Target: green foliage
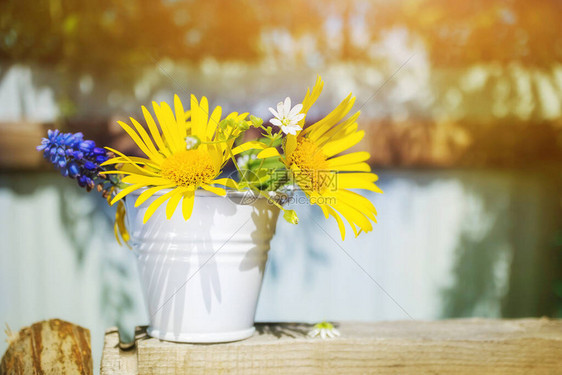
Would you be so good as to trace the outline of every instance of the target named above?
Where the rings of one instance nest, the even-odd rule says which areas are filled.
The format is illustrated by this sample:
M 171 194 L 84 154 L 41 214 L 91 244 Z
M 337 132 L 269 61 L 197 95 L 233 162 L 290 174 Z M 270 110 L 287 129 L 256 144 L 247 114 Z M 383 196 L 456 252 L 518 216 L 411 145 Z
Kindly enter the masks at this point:
M 7 62 L 25 62 L 55 65 L 63 70 L 101 75 L 112 73 L 129 76 L 165 58 L 179 62 L 198 62 L 210 57 L 220 61 L 237 60 L 247 62 L 257 61 L 266 51 L 282 53 L 275 44 L 263 45 L 263 36 L 276 31 L 288 32 L 295 41 L 304 36 L 312 39 L 316 54 L 320 54 L 325 61 L 339 60 L 372 61 L 374 57 L 367 46 L 378 41 L 392 28 L 405 28 L 411 32 L 412 40 L 422 40 L 434 64 L 465 65 L 492 61 L 503 63 L 518 61 L 528 65 L 543 65 L 562 60 L 562 2 L 541 0 L 537 1 L 515 0 L 510 2 L 481 0 L 466 2 L 452 2 L 447 0 L 389 1 L 296 0 L 288 7 L 286 1 L 276 0 L 265 2 L 258 0 L 230 1 L 217 0 L 191 1 L 108 0 L 104 1 L 58 0 L 3 0 L 0 4 L 0 60 Z M 335 18 L 341 22 L 341 41 L 334 45 L 333 36 L 326 29 Z M 295 51 L 293 58 L 307 60 L 310 51 Z
M 257 159 L 256 156 L 261 150 L 252 149 L 241 153 L 239 160 L 248 160 L 242 165 L 240 165 L 242 175 L 240 175 L 240 183 L 241 187 L 252 187 L 264 191 L 276 191 L 289 181 L 288 173 L 285 166 L 279 157 L 271 157 L 263 159 Z M 272 147 L 277 147 L 281 146 L 281 138 L 275 140 L 271 143 Z M 266 144 L 270 141 L 266 138 L 262 138 L 258 140 Z
M 180 62 L 197 62 L 209 56 L 219 60 L 235 60 L 254 61 L 259 56 L 258 43 L 259 33 L 255 33 L 255 25 L 259 23 L 255 12 L 235 2 L 224 2 L 219 0 L 189 1 L 110 0 L 106 1 L 57 0 L 3 0 L 0 4 L 0 59 L 5 62 L 18 63 L 38 63 L 57 67 L 59 71 L 76 74 L 91 74 L 97 77 L 116 75 L 132 80 L 146 68 L 165 58 Z M 238 22 L 233 27 L 232 20 L 244 18 L 244 22 Z

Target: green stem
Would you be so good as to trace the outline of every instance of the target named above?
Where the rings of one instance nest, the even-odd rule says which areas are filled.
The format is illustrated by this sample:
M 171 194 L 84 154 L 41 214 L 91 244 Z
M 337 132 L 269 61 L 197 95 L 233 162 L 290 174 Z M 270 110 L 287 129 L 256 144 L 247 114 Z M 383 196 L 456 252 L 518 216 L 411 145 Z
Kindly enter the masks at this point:
M 235 166 L 241 178 L 242 174 L 242 173 L 237 163 L 230 147 L 227 147 L 229 154 L 229 155 Z
M 227 142 L 231 140 L 238 138 L 236 137 L 229 137 L 228 139 L 216 141 L 201 142 L 201 144 L 217 144 Z
M 250 186 L 250 190 L 251 189 L 256 192 L 260 195 L 267 199 L 269 202 L 273 204 L 277 207 L 284 212 L 286 211 L 281 205 L 270 197 L 269 194 L 265 193 L 265 192 L 254 187 Z
M 232 152 L 232 150 L 230 146 L 229 148 L 227 144 L 227 149 L 230 157 L 236 168 L 238 172 L 240 177 L 242 176 L 242 173 L 240 169 Z M 234 129 L 233 128 L 227 138 L 228 139 L 230 139 L 231 138 L 234 131 Z M 238 137 L 233 137 L 233 139 L 234 139 Z
M 249 185 L 248 186 L 251 190 L 257 193 L 267 199 L 271 203 L 277 207 L 284 212 L 286 211 L 280 204 L 273 199 L 265 192 L 260 190 L 253 186 Z M 233 163 L 240 176 L 242 176 L 242 172 L 239 167 L 234 156 L 230 147 L 227 147 L 229 156 Z M 263 165 L 265 159 L 262 159 L 260 163 L 259 170 Z M 274 141 L 271 138 L 268 147 L 271 147 Z M 232 132 L 230 132 L 227 142 L 232 135 Z
M 265 158 L 262 158 L 260 164 L 258 168 L 258 170 L 262 170 L 261 169 L 265 161 Z M 269 139 L 269 143 L 268 147 L 271 147 L 274 141 L 273 139 Z

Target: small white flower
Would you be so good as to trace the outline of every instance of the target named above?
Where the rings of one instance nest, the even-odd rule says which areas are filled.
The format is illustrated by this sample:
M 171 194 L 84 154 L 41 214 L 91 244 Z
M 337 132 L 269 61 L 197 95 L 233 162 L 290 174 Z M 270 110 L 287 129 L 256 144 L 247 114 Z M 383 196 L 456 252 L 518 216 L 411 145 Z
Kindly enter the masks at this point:
M 303 106 L 302 104 L 298 104 L 291 109 L 291 100 L 288 96 L 284 102 L 279 102 L 277 105 L 277 111 L 270 107 L 269 111 L 273 114 L 274 118 L 270 120 L 270 124 L 281 127 L 281 130 L 286 134 L 296 135 L 298 131 L 302 130 L 302 127 L 297 123 L 305 117 L 305 114 L 301 113 Z
M 191 150 L 195 149 L 199 146 L 201 142 L 199 138 L 196 136 L 188 136 L 185 138 L 186 144 L 186 150 Z
M 308 336 L 312 338 L 320 337 L 321 339 L 325 339 L 339 337 L 340 333 L 331 323 L 327 322 L 322 322 L 314 325 L 312 331 L 309 331 Z
M 251 155 L 246 154 L 239 157 L 238 156 L 237 162 L 240 168 L 243 169 L 249 169 L 248 166 L 250 162 L 251 161 L 257 159 L 257 157 L 255 154 L 251 154 Z

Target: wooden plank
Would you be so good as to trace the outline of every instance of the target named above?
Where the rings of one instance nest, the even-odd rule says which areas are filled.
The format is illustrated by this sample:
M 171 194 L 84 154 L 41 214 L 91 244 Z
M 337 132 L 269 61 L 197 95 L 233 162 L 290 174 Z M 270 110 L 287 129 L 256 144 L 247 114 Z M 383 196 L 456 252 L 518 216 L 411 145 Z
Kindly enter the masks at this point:
M 112 328 L 106 331 L 102 356 L 101 367 L 101 374 L 110 375 L 133 375 L 138 374 L 137 367 L 137 352 L 136 347 L 130 350 L 124 351 L 119 348 L 119 336 L 117 328 Z
M 88 375 L 93 374 L 93 366 L 90 342 L 90 334 L 88 329 L 57 319 L 39 322 L 22 329 L 16 334 L 9 337 L 10 346 L 4 355 L 0 367 L 0 374 L 4 375 L 21 374 L 77 374 Z
M 464 167 L 531 167 L 558 166 L 562 160 L 562 149 L 557 142 L 562 135 L 561 121 L 532 123 L 507 121 L 494 123 L 458 123 L 443 121 L 411 121 L 400 123 L 384 120 L 374 120 L 362 119 L 360 124 L 367 132 L 364 142 L 354 148 L 355 151 L 368 151 L 372 154 L 369 163 L 379 168 L 408 167 L 455 168 Z M 46 128 L 55 128 L 55 124 L 22 122 L 0 122 L 0 170 L 54 170 L 42 158 L 35 148 L 46 135 Z M 61 125 L 64 130 L 73 132 L 82 131 L 87 139 L 92 139 L 99 145 L 110 146 L 131 155 L 140 155 L 138 148 L 117 123 L 117 119 L 129 121 L 125 118 L 116 117 L 107 119 L 70 120 Z M 254 137 L 259 134 L 250 132 Z
M 43 164 L 42 159 L 42 153 L 37 151 L 36 148 L 41 142 L 41 138 L 46 136 L 45 125 L 39 123 L 23 122 L 17 123 L 0 123 L 0 169 L 8 169 L 12 170 L 19 169 L 37 169 Z
M 515 123 L 511 121 L 494 123 L 464 123 L 424 121 L 409 121 L 405 123 L 363 119 L 359 123 L 367 132 L 364 142 L 354 148 L 355 151 L 368 151 L 372 154 L 369 163 L 379 168 L 408 167 L 454 168 L 463 167 L 515 167 L 558 166 L 562 160 L 562 149 L 557 143 L 562 135 L 561 122 Z M 55 124 L 20 121 L 22 122 L 0 122 L 0 170 L 54 170 L 42 158 L 35 148 L 46 135 L 46 128 L 56 128 Z M 111 146 L 128 154 L 142 156 L 137 146 L 119 126 L 117 120 L 129 121 L 125 118 L 116 117 L 108 119 L 69 120 L 60 126 L 64 131 L 83 132 L 86 138 L 94 140 L 98 145 Z M 251 136 L 259 136 L 254 131 Z
M 212 373 L 231 374 L 300 374 L 428 374 L 432 373 L 479 374 L 553 374 L 562 372 L 562 320 L 537 319 L 501 320 L 466 319 L 429 322 L 410 321 L 367 323 L 340 323 L 339 328 L 342 337 L 325 340 L 307 338 L 310 325 L 302 324 L 260 324 L 255 335 L 247 340 L 233 343 L 206 345 L 170 343 L 151 338 L 139 339 L 136 351 L 122 352 L 117 348 L 118 338 L 116 333 L 111 331 L 107 334 L 101 374 L 155 374 L 162 375 L 183 373 L 196 374 Z M 133 362 L 136 358 L 136 369 Z

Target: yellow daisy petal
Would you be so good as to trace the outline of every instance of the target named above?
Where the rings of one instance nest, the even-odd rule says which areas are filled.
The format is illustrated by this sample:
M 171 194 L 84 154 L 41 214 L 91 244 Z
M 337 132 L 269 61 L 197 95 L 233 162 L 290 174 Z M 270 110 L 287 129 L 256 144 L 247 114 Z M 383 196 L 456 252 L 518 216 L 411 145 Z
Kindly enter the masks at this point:
M 144 143 L 147 147 L 151 153 L 152 157 L 150 158 L 155 162 L 161 162 L 163 159 L 162 155 L 158 152 L 148 134 L 146 131 L 134 118 L 130 117 L 130 119 L 135 128 L 137 132 L 141 137 Z
M 220 196 L 225 196 L 226 194 L 226 190 L 222 188 L 218 187 L 211 186 L 206 184 L 202 184 L 201 187 L 206 190 Z
M 355 97 L 350 95 L 346 98 L 330 113 L 322 119 L 309 127 L 302 132 L 304 136 L 304 134 L 310 133 L 311 139 L 318 136 L 323 134 L 335 125 L 347 115 L 351 109 L 355 101 Z
M 185 138 L 181 136 L 180 127 L 175 119 L 174 114 L 170 106 L 165 102 L 160 103 L 160 113 L 162 117 L 164 122 L 166 123 L 171 134 L 172 139 L 167 142 L 174 143 L 176 152 L 186 149 Z
M 178 204 L 182 197 L 185 190 L 186 189 L 180 188 L 176 188 L 178 189 L 174 189 L 174 191 L 166 206 L 166 214 L 168 221 L 172 217 L 178 205 Z
M 170 151 L 164 142 L 156 124 L 152 116 L 145 106 L 142 106 L 142 111 L 151 134 L 160 152 L 167 156 L 171 155 Z
M 258 159 L 263 159 L 271 157 L 280 156 L 280 155 L 277 149 L 273 147 L 271 147 L 263 150 L 258 153 L 257 156 Z
M 165 185 L 152 187 L 147 189 L 140 194 L 137 199 L 134 206 L 137 207 L 144 203 L 147 200 L 151 197 L 157 192 L 166 189 L 170 188 L 175 186 L 170 184 L 171 185 Z
M 104 147 L 107 149 L 122 157 L 122 158 L 130 163 L 140 174 L 145 175 L 149 175 L 158 176 L 158 174 L 149 170 L 145 168 L 140 167 L 132 161 L 129 157 L 114 149 L 110 147 Z
M 185 220 L 189 219 L 192 213 L 194 204 L 194 196 L 195 192 L 191 190 L 192 191 L 187 191 L 183 193 L 182 209 L 182 213 Z
M 121 182 L 132 184 L 139 184 L 137 183 L 143 184 L 147 186 L 152 185 L 166 185 L 173 184 L 173 182 L 165 178 L 157 177 L 152 177 L 134 174 L 130 174 L 130 175 L 123 178 Z
M 315 103 L 322 91 L 323 87 L 323 82 L 320 75 L 318 75 L 311 94 L 310 89 L 307 89 L 307 92 L 302 102 L 303 108 L 301 111 L 301 113 L 307 114 L 312 105 Z M 306 120 L 306 117 L 299 122 L 299 125 L 303 126 Z
M 121 121 L 118 121 L 118 123 L 127 133 L 143 153 L 149 157 L 153 161 L 157 162 L 161 159 L 159 159 L 159 155 L 155 154 L 150 150 L 139 136 L 130 126 L 125 123 Z
M 366 163 L 358 163 L 354 164 L 350 164 L 339 166 L 329 168 L 338 171 L 362 172 L 369 172 L 371 171 L 371 167 Z
M 205 97 L 202 98 L 200 104 L 193 94 L 191 97 L 192 125 L 192 135 L 196 136 L 201 139 L 205 139 L 205 129 L 207 124 L 208 112 L 208 103 Z
M 222 113 L 222 108 L 219 106 L 217 106 L 211 115 L 207 128 L 207 138 L 209 139 L 213 139 L 213 137 L 216 131 L 218 125 L 221 120 L 220 120 Z
M 338 191 L 336 196 L 337 200 L 342 202 L 352 207 L 357 207 L 362 209 L 361 212 L 375 222 L 376 222 L 376 216 L 377 212 L 376 209 L 370 200 L 363 196 L 354 192 L 347 190 L 342 189 Z
M 326 145 L 322 147 L 322 150 L 326 156 L 326 157 L 330 157 L 348 149 L 356 144 L 363 139 L 364 135 L 364 131 L 360 131 L 355 133 L 354 133 L 342 138 L 328 142 Z
M 328 164 L 330 167 L 334 167 L 363 162 L 370 158 L 370 154 L 367 152 L 355 152 L 351 153 L 330 159 L 328 160 Z
M 187 127 L 186 128 L 187 118 L 186 113 L 184 109 L 181 101 L 178 95 L 174 95 L 174 104 L 175 118 L 177 123 L 178 131 L 178 135 L 181 139 L 185 139 Z
M 229 178 L 223 178 L 219 179 L 215 179 L 214 181 L 211 182 L 214 184 L 219 184 L 228 187 L 238 190 L 239 188 L 238 183 L 235 181 Z
M 116 210 L 114 225 L 114 234 L 117 241 L 122 246 L 121 237 L 126 245 L 130 248 L 128 241 L 130 240 L 130 236 L 126 228 L 125 223 L 125 206 L 122 201 L 120 201 Z
M 324 214 L 326 219 L 330 216 L 329 215 L 333 216 L 336 220 L 340 233 L 342 240 L 342 242 L 345 238 L 345 226 L 343 222 L 343 221 L 338 213 L 328 205 L 323 204 L 319 204 L 319 205 L 322 210 Z
M 338 200 L 336 204 L 332 205 L 335 209 L 341 213 L 352 226 L 355 225 L 359 226 L 363 231 L 368 232 L 372 230 L 372 225 L 369 220 L 362 212 L 340 200 Z M 356 237 L 358 234 L 356 230 L 354 230 Z
M 168 199 L 175 193 L 175 189 L 170 191 L 160 196 L 151 203 L 147 209 L 143 218 L 143 224 L 145 224 L 152 216 L 157 209 Z
M 119 191 L 111 201 L 110 205 L 116 204 L 115 203 L 120 200 L 128 194 L 145 186 L 144 184 L 135 184 L 127 187 Z
M 355 237 L 357 237 L 359 233 L 358 232 L 356 224 L 350 219 L 350 216 L 346 216 L 345 211 L 345 209 L 343 210 L 344 212 L 341 211 L 340 210 L 338 214 L 338 208 L 335 204 L 333 207 L 331 207 L 334 212 L 335 213 L 342 216 L 347 222 L 350 226 L 353 232 Z M 340 230 L 340 235 L 341 233 L 341 228 Z
M 169 148 L 172 154 L 181 150 L 181 147 L 178 147 L 177 142 L 174 138 L 174 133 L 171 128 L 170 124 L 166 121 L 166 118 L 163 111 L 160 107 L 156 102 L 152 102 L 153 108 L 160 127 L 162 130 L 163 139 L 166 143 L 168 148 Z
M 376 174 L 372 173 L 342 173 L 337 175 L 339 179 L 342 175 L 345 178 L 353 178 L 362 181 L 372 182 L 376 182 L 378 180 L 378 176 Z
M 287 135 L 284 148 L 286 157 L 290 157 L 296 148 L 297 146 L 297 136 L 291 135 Z
M 242 152 L 247 151 L 251 149 L 264 149 L 268 147 L 267 145 L 261 142 L 257 141 L 250 141 L 242 144 L 236 147 L 232 150 L 233 155 L 236 155 Z
M 328 141 L 332 139 L 336 139 L 341 138 L 349 134 L 353 133 L 357 131 L 358 125 L 356 121 L 360 114 L 360 112 L 357 112 L 349 118 L 339 124 L 338 124 L 322 134 L 318 132 L 310 136 L 319 145 L 323 145 Z
M 147 165 L 152 167 L 156 169 L 159 169 L 159 164 L 156 163 L 148 159 L 137 157 L 130 156 L 129 155 L 128 160 L 121 157 L 117 157 L 110 159 L 100 165 L 103 166 L 118 164 L 128 163 L 140 165 Z
M 354 177 L 347 174 L 338 174 L 337 181 L 337 185 L 338 189 L 363 189 L 368 190 L 379 193 L 384 193 L 381 189 L 373 183 L 363 178 L 358 177 Z
M 248 112 L 243 112 L 245 113 L 242 113 L 236 116 L 236 120 L 239 121 L 241 121 L 245 119 L 249 114 Z

